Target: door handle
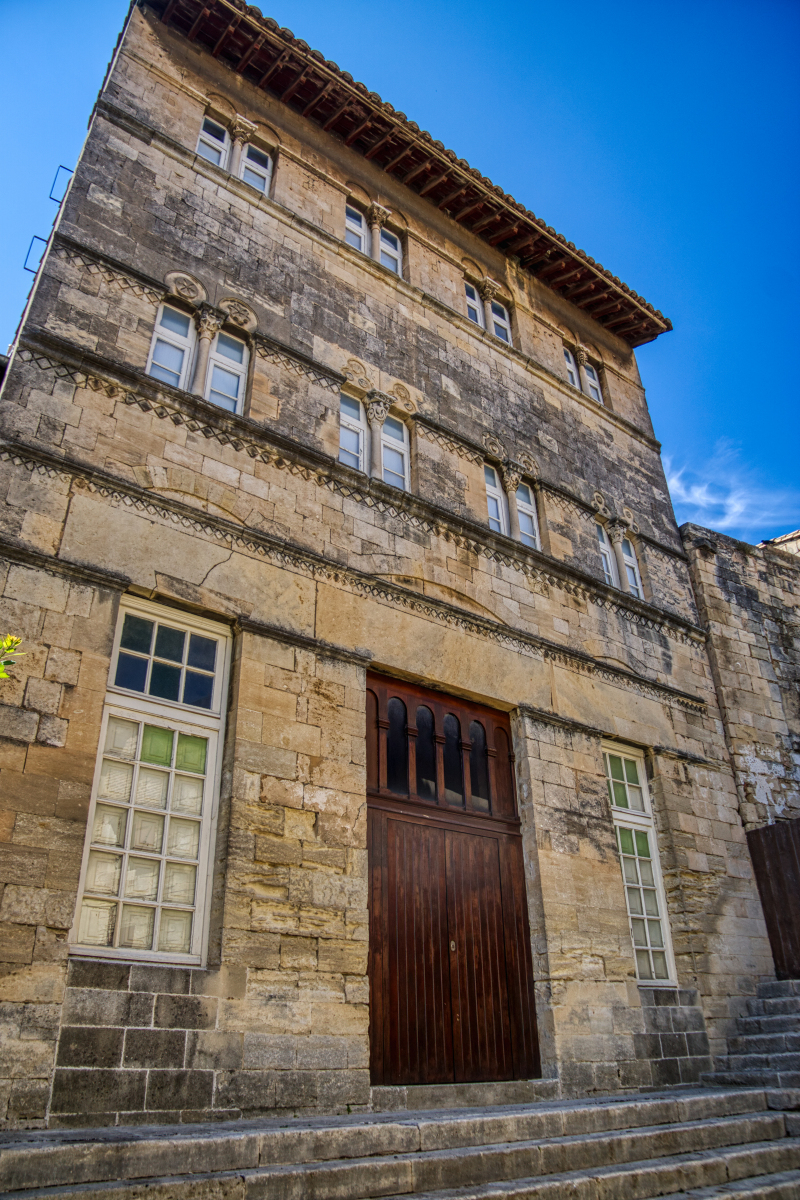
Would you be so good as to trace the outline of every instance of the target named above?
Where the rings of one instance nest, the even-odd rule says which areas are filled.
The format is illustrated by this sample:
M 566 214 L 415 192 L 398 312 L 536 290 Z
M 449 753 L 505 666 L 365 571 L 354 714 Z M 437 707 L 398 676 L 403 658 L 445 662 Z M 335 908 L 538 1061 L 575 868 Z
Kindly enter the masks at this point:
M 456 949 L 456 944 L 454 940 L 450 940 L 450 950 L 454 952 Z

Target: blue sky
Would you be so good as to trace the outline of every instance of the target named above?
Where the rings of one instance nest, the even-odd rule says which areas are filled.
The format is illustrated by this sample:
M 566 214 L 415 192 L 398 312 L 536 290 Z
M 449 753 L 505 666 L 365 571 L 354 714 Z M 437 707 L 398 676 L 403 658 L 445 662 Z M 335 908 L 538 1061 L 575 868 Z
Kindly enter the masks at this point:
M 679 521 L 693 520 L 752 542 L 800 527 L 799 392 L 794 376 L 798 333 L 798 165 L 800 6 L 795 0 L 673 0 L 672 4 L 621 0 L 612 5 L 509 0 L 501 6 L 467 0 L 281 0 L 265 11 L 395 105 L 615 273 L 672 319 L 676 331 L 639 350 L 640 366 Z M 127 8 L 127 0 L 88 0 L 69 6 L 61 0 L 0 0 L 0 42 L 5 49 L 1 88 L 8 187 L 1 189 L 0 347 L 12 339 L 32 277 L 21 269 L 32 234 L 47 236 L 57 206 L 46 198 L 58 164 L 74 165 L 85 136 L 86 123 Z

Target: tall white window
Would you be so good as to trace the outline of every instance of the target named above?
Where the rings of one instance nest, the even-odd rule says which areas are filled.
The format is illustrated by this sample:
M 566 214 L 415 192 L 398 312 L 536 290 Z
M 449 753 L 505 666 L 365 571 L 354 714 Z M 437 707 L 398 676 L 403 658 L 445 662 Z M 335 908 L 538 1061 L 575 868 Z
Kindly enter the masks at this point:
M 622 543 L 622 554 L 629 585 L 630 591 L 633 595 L 640 599 L 644 598 L 643 591 L 636 553 L 632 544 L 628 538 L 623 538 Z
M 240 172 L 242 180 L 263 193 L 268 194 L 272 175 L 272 159 L 268 154 L 251 145 L 246 145 L 243 149 L 240 167 Z
M 636 752 L 606 745 L 603 750 L 608 791 L 622 871 L 638 978 L 643 981 L 669 981 L 675 978 L 665 900 L 657 843 L 643 760 Z
M 398 275 L 402 275 L 402 251 L 400 239 L 395 235 L 384 229 L 380 231 L 380 260 L 383 265 Z
M 368 431 L 361 402 L 343 395 L 340 398 L 340 420 L 339 461 L 362 472 L 366 471 L 367 437 Z
M 570 384 L 580 390 L 580 377 L 576 361 L 571 351 L 565 347 L 563 350 L 567 372 L 567 376 Z
M 524 544 L 535 549 L 540 549 L 540 541 L 537 516 L 534 498 L 528 485 L 521 482 L 516 491 L 516 499 L 521 539 Z
M 588 393 L 592 399 L 601 404 L 603 403 L 603 398 L 598 375 L 594 367 L 590 364 L 586 363 L 584 366 L 584 373 L 586 378 Z
M 507 528 L 505 506 L 505 496 L 496 471 L 493 467 L 485 464 L 484 469 L 489 525 L 494 532 L 506 534 Z
M 227 130 L 209 118 L 204 118 L 197 144 L 197 152 L 200 156 L 224 169 L 227 163 L 229 148 L 229 135 Z
M 240 339 L 220 331 L 215 337 L 210 351 L 205 393 L 206 399 L 229 411 L 241 413 L 246 381 L 248 361 L 247 345 Z
M 195 339 L 194 323 L 189 315 L 165 303 L 160 306 L 158 313 L 147 366 L 147 373 L 157 379 L 178 388 L 186 389 L 189 385 L 189 376 Z
M 408 476 L 408 431 L 405 425 L 391 416 L 387 416 L 381 429 L 381 444 L 383 481 L 395 487 L 407 490 L 409 485 Z
M 491 303 L 493 331 L 496 336 L 507 343 L 511 343 L 511 330 L 510 317 L 508 311 L 505 306 L 494 300 Z
M 614 587 L 619 587 L 619 580 L 616 560 L 610 540 L 603 525 L 597 522 L 596 528 L 605 582 Z
M 226 694 L 230 639 L 223 626 L 143 601 L 128 600 L 123 603 L 116 634 L 89 815 L 76 918 L 70 938 L 74 950 L 104 956 L 199 963 L 203 956 L 207 902 L 210 891 L 210 852 L 218 789 L 224 698 Z
M 465 285 L 465 289 L 468 318 L 480 327 L 484 329 L 485 319 L 483 305 L 482 301 L 475 287 L 471 284 L 467 282 Z
M 370 253 L 369 236 L 369 231 L 364 214 L 347 204 L 345 212 L 346 218 L 345 241 L 356 249 L 367 255 Z

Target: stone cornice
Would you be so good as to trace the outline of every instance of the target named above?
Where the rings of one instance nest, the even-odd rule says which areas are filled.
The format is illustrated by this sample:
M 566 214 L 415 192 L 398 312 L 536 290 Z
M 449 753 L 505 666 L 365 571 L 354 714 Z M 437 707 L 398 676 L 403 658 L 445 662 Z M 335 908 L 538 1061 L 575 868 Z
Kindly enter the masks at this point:
M 659 454 L 661 447 L 660 442 L 638 426 L 608 407 L 599 405 L 536 359 L 479 328 L 464 315 L 425 291 L 403 279 L 305 218 L 253 189 L 217 166 L 189 151 L 180 143 L 104 99 L 98 102 L 98 110 L 102 116 L 149 144 L 155 143 L 187 167 L 224 186 L 252 205 L 263 209 L 292 227 L 301 230 L 310 238 L 321 243 L 385 285 L 428 308 L 460 329 L 465 335 L 490 346 L 492 352 L 508 359 L 555 389 L 571 402 L 602 418 Z M 551 322 L 544 322 L 551 331 L 556 328 Z
M 322 655 L 366 667 L 370 665 L 372 656 L 316 638 L 289 631 L 279 626 L 240 616 L 236 620 L 234 628 L 243 632 L 274 640 L 306 650 L 318 655 Z
M 290 472 L 429 533 L 440 536 L 485 558 L 523 573 L 534 587 L 555 586 L 582 601 L 591 602 L 637 625 L 652 629 L 680 642 L 704 643 L 705 633 L 684 617 L 639 600 L 588 575 L 421 498 L 369 478 L 329 457 L 244 417 L 231 414 L 202 399 L 157 382 L 142 373 L 127 369 L 88 351 L 78 352 L 69 344 L 42 332 L 21 340 L 17 352 L 21 363 L 34 362 L 41 370 L 53 370 L 57 376 L 101 392 L 190 430 L 263 462 Z
M 131 581 L 129 577 L 120 573 L 48 555 L 28 545 L 19 539 L 0 534 L 0 558 L 44 571 L 51 574 L 63 575 L 82 582 L 121 592 L 126 590 L 130 585 Z M 58 468 L 41 465 L 35 469 L 41 473 L 50 474 L 59 474 Z
M 447 602 L 422 596 L 410 589 L 329 560 L 314 551 L 294 545 L 272 536 L 196 509 L 187 504 L 151 493 L 106 471 L 62 458 L 24 443 L 0 443 L 0 461 L 9 462 L 24 469 L 58 476 L 75 488 L 97 495 L 113 507 L 119 505 L 181 528 L 193 530 L 197 535 L 295 572 L 345 587 L 357 594 L 410 611 L 434 621 L 495 642 L 524 656 L 555 662 L 663 702 L 673 703 L 696 712 L 705 712 L 708 703 L 702 697 L 688 694 L 662 683 L 606 663 L 586 653 L 467 612 Z

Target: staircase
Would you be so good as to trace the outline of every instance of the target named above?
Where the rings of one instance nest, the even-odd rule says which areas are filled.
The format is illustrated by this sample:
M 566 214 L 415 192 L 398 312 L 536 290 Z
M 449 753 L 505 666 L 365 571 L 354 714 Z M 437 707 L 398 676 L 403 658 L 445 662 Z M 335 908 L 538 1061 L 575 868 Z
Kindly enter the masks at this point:
M 717 1058 L 715 1071 L 703 1077 L 705 1083 L 728 1086 L 734 1085 L 764 1087 L 781 1090 L 784 1094 L 781 1107 L 800 1108 L 800 979 L 760 984 L 756 999 L 747 1001 L 748 1015 L 737 1019 L 738 1035 L 728 1039 L 728 1054 Z
M 508 1105 L 491 1108 L 435 1110 L 329 1118 L 244 1121 L 213 1125 L 10 1133 L 0 1136 L 0 1192 L 17 1200 L 86 1196 L 91 1200 L 361 1200 L 371 1197 L 424 1200 L 645 1200 L 655 1197 L 704 1200 L 797 1200 L 800 1195 L 800 1116 L 771 1107 L 771 1094 L 764 1089 L 694 1089 L 621 1098 Z

